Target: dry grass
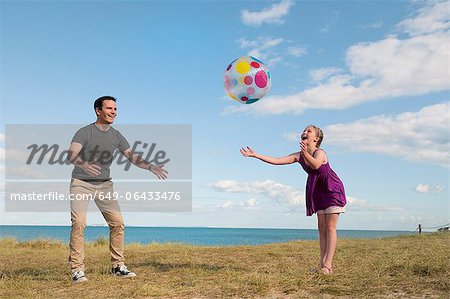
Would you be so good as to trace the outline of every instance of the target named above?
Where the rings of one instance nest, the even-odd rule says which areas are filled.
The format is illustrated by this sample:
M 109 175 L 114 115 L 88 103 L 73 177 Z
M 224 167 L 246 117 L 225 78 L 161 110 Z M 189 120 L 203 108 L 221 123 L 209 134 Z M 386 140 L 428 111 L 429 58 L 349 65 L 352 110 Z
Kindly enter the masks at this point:
M 120 279 L 109 274 L 109 258 L 107 239 L 101 239 L 86 246 L 87 283 L 72 285 L 67 263 L 68 246 L 64 244 L 49 240 L 38 240 L 26 242 L 18 242 L 13 239 L 0 239 L 0 298 L 144 298 L 148 297 L 169 298 L 215 298 L 219 297 L 250 298 L 258 297 L 283 298 L 333 298 L 337 297 L 354 298 L 448 298 L 449 290 L 450 233 L 435 233 L 431 234 L 377 239 L 340 239 L 335 259 L 335 274 L 330 277 L 310 273 L 309 269 L 317 265 L 318 255 L 318 243 L 314 241 L 302 241 L 256 246 L 222 247 L 208 247 L 177 244 L 152 244 L 148 245 L 132 244 L 126 246 L 127 265 L 139 275 L 133 279 Z

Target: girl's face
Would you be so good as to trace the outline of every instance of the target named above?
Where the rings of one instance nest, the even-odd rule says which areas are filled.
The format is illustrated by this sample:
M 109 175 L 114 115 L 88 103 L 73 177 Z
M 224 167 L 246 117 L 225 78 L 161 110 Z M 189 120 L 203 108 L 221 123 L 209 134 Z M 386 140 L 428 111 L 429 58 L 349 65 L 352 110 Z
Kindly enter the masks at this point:
M 309 143 L 313 142 L 317 140 L 317 133 L 315 128 L 311 126 L 309 126 L 305 128 L 301 135 L 301 140 L 306 142 Z

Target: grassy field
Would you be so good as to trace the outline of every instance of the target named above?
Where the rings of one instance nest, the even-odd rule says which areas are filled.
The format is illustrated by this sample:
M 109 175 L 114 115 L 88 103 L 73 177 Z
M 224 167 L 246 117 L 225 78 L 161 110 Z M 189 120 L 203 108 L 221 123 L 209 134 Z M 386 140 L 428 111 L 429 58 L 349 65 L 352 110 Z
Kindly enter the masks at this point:
M 449 298 L 450 273 L 450 233 L 429 234 L 376 239 L 339 239 L 336 255 L 333 276 L 311 273 L 310 268 L 317 266 L 318 254 L 318 241 L 301 241 L 255 246 L 217 247 L 194 246 L 178 244 L 152 244 L 148 245 L 132 244 L 126 246 L 127 266 L 139 275 L 132 279 L 122 279 L 110 275 L 108 246 L 106 238 L 86 245 L 86 272 L 89 282 L 72 285 L 67 262 L 68 246 L 62 243 L 46 240 L 19 242 L 13 239 L 0 239 L 0 298 L 144 298 L 148 297 L 183 298 L 215 298 L 219 297 L 250 298 L 315 298 Z

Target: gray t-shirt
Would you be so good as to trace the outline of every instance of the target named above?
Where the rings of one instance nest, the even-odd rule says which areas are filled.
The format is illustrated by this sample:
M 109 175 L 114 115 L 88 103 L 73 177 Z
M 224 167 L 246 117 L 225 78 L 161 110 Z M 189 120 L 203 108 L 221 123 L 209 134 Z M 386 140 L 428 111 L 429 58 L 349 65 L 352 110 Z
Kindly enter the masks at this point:
M 72 178 L 88 181 L 102 181 L 111 179 L 110 176 L 110 166 L 113 160 L 116 149 L 122 152 L 131 147 L 130 145 L 120 132 L 110 126 L 107 131 L 102 131 L 93 123 L 78 130 L 71 141 L 81 144 L 82 146 L 79 156 L 82 160 L 90 162 L 95 161 L 101 168 L 101 173 L 98 177 L 93 177 L 86 173 L 79 167 L 75 166 L 72 174 Z

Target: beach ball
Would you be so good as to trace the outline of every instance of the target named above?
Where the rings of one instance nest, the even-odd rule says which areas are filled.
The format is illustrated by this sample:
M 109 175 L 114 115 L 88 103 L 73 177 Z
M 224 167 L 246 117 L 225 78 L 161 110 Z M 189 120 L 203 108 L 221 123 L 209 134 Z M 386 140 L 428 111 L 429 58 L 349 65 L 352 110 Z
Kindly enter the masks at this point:
M 263 97 L 269 92 L 271 85 L 271 78 L 270 73 L 267 67 L 263 62 L 252 56 L 245 56 L 238 58 L 229 64 L 224 74 L 224 88 L 228 95 L 239 103 L 246 104 L 250 104 L 254 103 Z

